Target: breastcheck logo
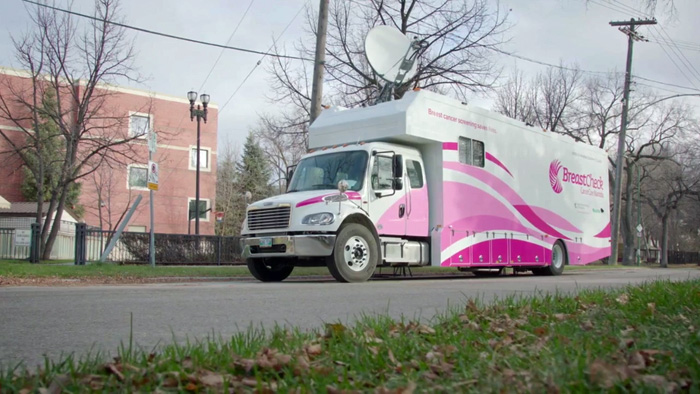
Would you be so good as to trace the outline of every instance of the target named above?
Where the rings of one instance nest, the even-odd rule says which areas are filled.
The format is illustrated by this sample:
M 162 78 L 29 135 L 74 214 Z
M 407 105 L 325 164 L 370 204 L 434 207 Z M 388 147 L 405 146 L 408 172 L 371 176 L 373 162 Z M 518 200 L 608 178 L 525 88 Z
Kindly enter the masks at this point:
M 604 182 L 601 176 L 597 177 L 590 173 L 584 173 L 574 172 L 563 166 L 560 161 L 555 159 L 550 163 L 549 172 L 550 185 L 551 185 L 553 191 L 558 194 L 562 192 L 564 183 L 568 183 L 581 187 L 581 194 L 593 194 L 597 196 L 602 196 L 601 192 L 604 187 Z M 561 179 L 560 177 L 560 173 L 562 173 Z
M 563 188 L 562 184 L 559 178 L 559 173 L 562 168 L 562 166 L 559 160 L 553 160 L 550 164 L 549 170 L 549 174 L 550 184 L 554 192 L 558 194 L 562 192 Z

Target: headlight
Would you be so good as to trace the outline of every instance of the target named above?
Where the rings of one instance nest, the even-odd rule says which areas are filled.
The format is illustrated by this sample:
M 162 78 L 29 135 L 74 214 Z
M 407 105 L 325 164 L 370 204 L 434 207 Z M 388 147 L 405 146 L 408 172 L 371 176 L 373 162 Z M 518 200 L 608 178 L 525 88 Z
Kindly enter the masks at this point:
M 327 212 L 319 213 L 308 215 L 302 219 L 302 224 L 313 225 L 328 225 L 333 223 L 336 217 L 331 213 Z

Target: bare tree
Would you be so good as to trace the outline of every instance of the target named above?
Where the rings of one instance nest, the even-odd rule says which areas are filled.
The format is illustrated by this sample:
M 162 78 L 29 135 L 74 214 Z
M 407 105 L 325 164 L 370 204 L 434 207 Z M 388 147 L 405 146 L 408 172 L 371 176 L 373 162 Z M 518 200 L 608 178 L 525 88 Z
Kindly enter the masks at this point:
M 59 228 L 69 186 L 74 182 L 89 175 L 105 163 L 116 164 L 128 159 L 133 154 L 130 141 L 139 137 L 126 133 L 127 117 L 108 104 L 108 98 L 115 93 L 107 84 L 123 79 L 133 79 L 133 46 L 125 36 L 124 29 L 111 23 L 119 21 L 117 0 L 96 0 L 94 19 L 82 30 L 69 15 L 38 6 L 33 16 L 34 31 L 14 41 L 18 63 L 27 71 L 27 77 L 18 83 L 7 82 L 0 94 L 0 116 L 8 121 L 25 136 L 29 143 L 22 143 L 13 136 L 14 131 L 0 130 L 0 134 L 10 146 L 13 153 L 22 156 L 29 151 L 35 152 L 37 157 L 41 157 L 44 143 L 31 135 L 46 121 L 54 123 L 60 131 L 64 153 L 59 163 L 40 163 L 32 172 L 39 183 L 43 180 L 48 165 L 61 167 L 56 180 L 57 190 L 46 202 L 44 196 L 38 196 L 37 220 L 40 224 L 44 202 L 50 203 L 45 217 L 51 219 L 42 224 L 42 258 L 48 258 Z M 42 99 L 49 90 L 55 95 L 55 105 L 48 107 L 42 104 Z
M 450 94 L 463 99 L 468 92 L 490 90 L 500 74 L 500 69 L 492 59 L 495 51 L 503 41 L 503 35 L 507 29 L 506 16 L 498 7 L 485 0 L 454 1 L 446 0 L 400 0 L 393 2 L 371 0 L 367 2 L 332 2 L 330 7 L 325 69 L 326 92 L 323 103 L 349 107 L 368 105 L 374 101 L 384 83 L 369 65 L 364 52 L 364 39 L 371 28 L 380 25 L 392 26 L 409 37 L 424 41 L 424 49 L 418 58 L 416 74 L 395 89 L 394 96 L 399 99 L 409 88 L 419 87 Z M 310 113 L 311 67 L 307 64 L 294 63 L 277 57 L 270 67 L 273 90 L 270 100 L 288 107 L 288 112 L 278 118 L 263 117 L 263 123 L 270 128 L 270 138 L 281 133 L 306 135 Z M 306 44 L 316 40 L 305 38 L 296 46 L 296 51 L 305 58 L 313 57 L 314 49 Z M 314 37 L 317 17 L 312 12 L 307 12 L 307 34 Z M 307 143 L 305 137 L 293 140 L 296 143 Z

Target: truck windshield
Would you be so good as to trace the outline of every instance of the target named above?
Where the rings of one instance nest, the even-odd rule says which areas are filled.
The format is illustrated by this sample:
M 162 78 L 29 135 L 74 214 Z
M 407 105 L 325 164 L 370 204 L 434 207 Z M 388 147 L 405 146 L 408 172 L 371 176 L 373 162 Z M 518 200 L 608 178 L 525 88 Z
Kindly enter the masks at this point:
M 288 192 L 329 189 L 337 189 L 338 182 L 342 180 L 346 180 L 349 186 L 349 190 L 357 191 L 362 188 L 368 156 L 367 152 L 363 151 L 348 151 L 344 152 L 332 153 L 310 157 L 302 159 L 295 170 L 289 186 Z

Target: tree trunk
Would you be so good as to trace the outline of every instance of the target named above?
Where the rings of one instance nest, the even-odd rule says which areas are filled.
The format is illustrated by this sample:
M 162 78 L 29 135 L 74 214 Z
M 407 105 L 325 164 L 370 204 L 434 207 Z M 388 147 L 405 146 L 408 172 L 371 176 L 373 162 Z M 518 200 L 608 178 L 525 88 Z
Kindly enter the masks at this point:
M 660 265 L 663 269 L 668 267 L 668 222 L 669 216 L 668 212 L 663 215 L 662 220 L 662 235 L 660 253 L 661 251 L 661 260 Z
M 68 186 L 62 186 L 61 191 L 61 196 L 58 202 L 58 206 L 56 210 L 52 226 L 46 242 L 46 247 L 43 253 L 43 259 L 49 261 L 52 249 L 54 244 L 59 230 L 66 199 Z

